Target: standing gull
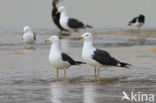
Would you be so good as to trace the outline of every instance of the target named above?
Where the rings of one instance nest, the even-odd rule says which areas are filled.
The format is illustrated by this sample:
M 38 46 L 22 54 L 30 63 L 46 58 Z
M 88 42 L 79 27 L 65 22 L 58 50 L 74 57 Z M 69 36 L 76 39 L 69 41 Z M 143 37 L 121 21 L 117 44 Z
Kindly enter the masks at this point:
M 92 28 L 92 26 L 84 24 L 84 23 L 78 20 L 73 18 L 69 18 L 67 15 L 65 8 L 66 7 L 61 6 L 60 8 L 59 6 L 57 13 L 60 13 L 60 20 L 59 21 L 61 26 L 65 29 L 69 31 L 70 31 L 70 33 L 73 31 L 78 31 L 79 29 L 88 28 Z
M 84 64 L 83 62 L 73 60 L 71 57 L 66 54 L 61 52 L 59 46 L 59 38 L 57 36 L 53 36 L 51 37 L 47 40 L 44 41 L 47 42 L 51 42 L 52 44 L 49 56 L 49 60 L 52 65 L 57 69 L 57 78 L 59 77 L 58 72 L 59 74 L 59 70 L 64 70 L 64 79 L 66 79 L 66 69 L 70 67 L 71 66 L 75 65 Z
M 92 42 L 93 38 L 91 33 L 84 33 L 83 35 L 78 37 L 77 39 L 80 40 L 80 39 L 84 39 L 84 42 L 82 52 L 82 56 L 85 62 L 91 66 L 93 66 L 95 69 L 95 81 L 96 79 L 96 68 L 98 68 L 98 79 L 100 78 L 100 71 L 99 69 L 102 67 L 116 66 L 117 67 L 124 67 L 129 68 L 127 67 L 131 65 L 126 63 L 121 62 L 113 57 L 107 52 L 103 50 L 97 49 L 93 46 Z
M 63 28 L 62 27 L 59 22 L 60 18 L 60 13 L 56 13 L 58 9 L 56 5 L 61 1 L 59 0 L 53 0 L 52 4 L 53 8 L 51 13 L 52 19 L 54 23 L 60 30 L 60 32 L 64 31 L 68 31 Z
M 138 27 L 138 30 L 140 30 L 140 28 L 144 25 L 145 21 L 145 16 L 143 15 L 139 15 L 139 16 L 134 18 L 130 21 L 128 25 L 131 26 L 132 25 Z
M 23 41 L 26 49 L 26 44 L 30 44 L 31 46 L 32 49 L 33 47 L 33 45 L 36 39 L 36 37 L 35 33 L 32 32 L 30 27 L 28 26 L 26 26 L 25 25 L 22 39 Z

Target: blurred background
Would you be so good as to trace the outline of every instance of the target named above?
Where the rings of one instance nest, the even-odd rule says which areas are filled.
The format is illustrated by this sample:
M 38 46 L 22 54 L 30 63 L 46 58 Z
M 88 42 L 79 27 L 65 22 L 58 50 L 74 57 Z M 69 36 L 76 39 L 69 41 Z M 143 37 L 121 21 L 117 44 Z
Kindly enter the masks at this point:
M 147 29 L 155 28 L 156 26 L 155 20 L 156 16 L 155 9 L 156 11 L 156 5 L 155 7 L 156 1 L 154 0 L 64 0 L 64 2 L 61 2 L 58 6 L 63 5 L 67 8 L 66 10 L 70 17 L 78 18 L 80 20 L 88 24 L 92 25 L 96 28 L 128 28 L 127 24 L 132 18 L 137 16 L 140 14 L 144 14 L 146 17 L 146 22 L 143 28 L 149 28 Z M 14 28 L 19 29 L 26 25 L 29 25 L 34 28 L 49 28 L 56 29 L 51 19 L 52 0 L 0 0 L 0 28 L 3 29 L 5 28 L 14 29 Z

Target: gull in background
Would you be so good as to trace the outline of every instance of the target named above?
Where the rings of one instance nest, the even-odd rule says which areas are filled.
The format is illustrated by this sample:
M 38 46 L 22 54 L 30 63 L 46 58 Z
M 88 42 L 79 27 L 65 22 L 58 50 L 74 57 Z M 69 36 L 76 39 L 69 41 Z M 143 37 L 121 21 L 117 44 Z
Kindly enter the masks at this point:
M 29 26 L 25 26 L 24 29 L 23 35 L 22 38 L 24 45 L 25 50 L 27 48 L 26 45 L 31 45 L 31 48 L 33 48 L 33 45 L 36 40 L 36 36 L 35 33 L 32 32 L 30 27 Z
M 52 18 L 53 21 L 56 26 L 60 29 L 60 33 L 62 33 L 62 31 L 68 31 L 66 30 L 61 26 L 59 22 L 60 18 L 60 13 L 57 13 L 58 10 L 57 5 L 60 1 L 64 1 L 62 0 L 53 0 L 52 5 L 53 6 L 51 14 Z
M 92 28 L 92 26 L 84 24 L 84 23 L 74 18 L 67 17 L 69 16 L 67 15 L 65 7 L 61 6 L 60 8 L 59 6 L 57 13 L 60 13 L 60 21 L 59 19 L 60 24 L 63 28 L 67 30 L 71 33 L 73 32 L 71 31 L 76 31 L 76 33 L 79 29 Z

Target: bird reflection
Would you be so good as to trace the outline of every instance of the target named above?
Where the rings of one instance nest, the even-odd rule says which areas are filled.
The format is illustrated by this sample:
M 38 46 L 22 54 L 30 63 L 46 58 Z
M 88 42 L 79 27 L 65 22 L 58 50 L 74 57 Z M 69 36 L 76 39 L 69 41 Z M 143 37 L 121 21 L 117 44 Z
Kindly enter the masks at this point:
M 83 85 L 83 103 L 103 103 L 104 99 L 104 96 L 106 99 L 105 94 L 106 91 L 104 86 L 111 83 L 111 84 L 116 82 L 120 79 L 118 78 L 109 78 L 107 79 L 100 79 L 102 80 L 95 82 L 96 81 L 92 81 L 88 83 Z
M 64 103 L 62 99 L 64 97 L 65 85 L 64 87 L 63 82 L 59 81 L 59 82 L 52 83 L 51 86 L 51 102 L 54 103 Z
M 96 89 L 95 85 L 91 84 L 87 84 L 83 85 L 83 103 L 96 103 L 95 97 L 96 99 L 97 96 Z

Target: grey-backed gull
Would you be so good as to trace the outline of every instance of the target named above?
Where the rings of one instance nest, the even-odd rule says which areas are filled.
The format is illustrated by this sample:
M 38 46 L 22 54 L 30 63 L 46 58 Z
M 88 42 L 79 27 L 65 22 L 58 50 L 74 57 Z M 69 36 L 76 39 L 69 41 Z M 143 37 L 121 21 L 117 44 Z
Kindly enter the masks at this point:
M 84 39 L 84 42 L 82 52 L 82 56 L 84 60 L 84 62 L 85 62 L 89 65 L 94 67 L 95 69 L 95 81 L 97 76 L 96 77 L 97 72 L 96 74 L 97 70 L 96 70 L 98 67 L 98 80 L 100 77 L 100 68 L 105 67 L 113 66 L 120 67 L 124 67 L 129 68 L 127 67 L 131 65 L 130 64 L 121 62 L 113 57 L 106 51 L 98 49 L 96 49 L 93 45 L 92 40 L 93 42 L 93 38 L 91 33 L 84 33 L 83 35 L 78 37 L 77 39 L 80 40 L 80 39 Z
M 46 39 L 45 42 L 50 42 L 52 43 L 49 55 L 49 60 L 52 65 L 56 68 L 57 72 L 57 79 L 59 76 L 59 70 L 64 70 L 64 79 L 66 79 L 66 69 L 67 69 L 71 66 L 75 65 L 84 64 L 84 63 L 80 61 L 76 61 L 70 57 L 70 56 L 65 53 L 61 52 L 59 45 L 59 40 L 58 36 L 54 36 L 50 37 L 47 41 Z
M 33 48 L 33 45 L 36 39 L 36 37 L 35 33 L 32 32 L 30 27 L 28 26 L 26 26 L 25 25 L 23 34 L 22 39 L 25 46 L 25 48 L 27 48 L 26 45 L 29 44 L 31 45 L 31 48 Z
M 63 28 L 67 30 L 71 33 L 73 31 L 78 31 L 79 29 L 88 28 L 92 28 L 92 26 L 84 24 L 84 23 L 78 20 L 73 18 L 69 18 L 66 12 L 65 7 L 62 6 L 58 8 L 58 12 L 56 13 L 60 13 L 60 21 L 59 19 L 60 24 Z

